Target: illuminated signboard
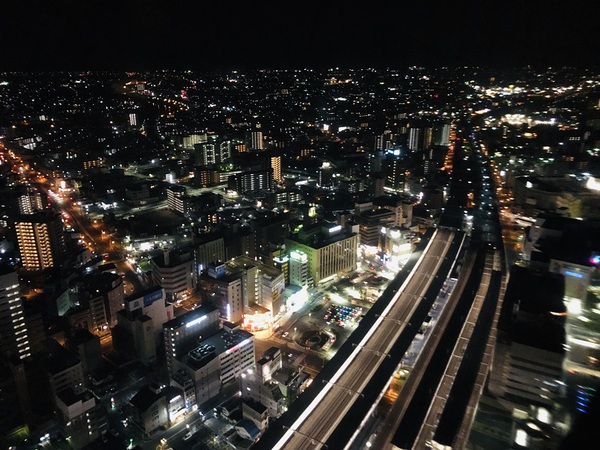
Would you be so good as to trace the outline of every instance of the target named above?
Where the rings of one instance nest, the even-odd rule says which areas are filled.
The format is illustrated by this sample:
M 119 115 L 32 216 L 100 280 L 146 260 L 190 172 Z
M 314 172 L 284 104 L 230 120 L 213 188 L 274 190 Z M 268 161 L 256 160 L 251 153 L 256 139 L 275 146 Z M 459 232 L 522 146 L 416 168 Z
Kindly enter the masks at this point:
M 569 270 L 565 270 L 564 274 L 572 277 L 582 279 L 584 278 L 584 274 L 578 273 L 579 272 L 574 272 Z
M 202 317 L 197 318 L 187 323 L 186 324 L 186 328 L 192 327 L 192 326 L 196 325 L 206 319 L 206 316 L 202 316 Z
M 149 306 L 156 301 L 160 299 L 162 299 L 163 295 L 162 289 L 153 292 L 145 295 L 143 298 L 143 302 L 145 307 Z
M 337 225 L 332 227 L 329 229 L 329 234 L 333 234 L 337 232 L 341 231 L 342 228 L 341 225 Z

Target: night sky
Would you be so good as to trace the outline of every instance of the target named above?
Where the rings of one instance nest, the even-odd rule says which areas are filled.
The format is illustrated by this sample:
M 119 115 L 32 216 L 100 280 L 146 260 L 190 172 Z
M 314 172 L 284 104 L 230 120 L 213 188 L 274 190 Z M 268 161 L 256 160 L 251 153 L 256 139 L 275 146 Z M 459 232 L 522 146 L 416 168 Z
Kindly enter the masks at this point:
M 600 53 L 600 1 L 570 1 L 490 0 L 446 2 L 441 6 L 432 1 L 364 1 L 362 9 L 347 1 L 320 1 L 136 0 L 3 0 L 0 9 L 0 70 L 52 70 L 119 69 L 135 70 L 173 68 L 205 69 L 328 67 L 405 67 L 409 65 L 437 66 L 441 65 L 544 66 L 571 65 L 589 67 L 598 65 Z

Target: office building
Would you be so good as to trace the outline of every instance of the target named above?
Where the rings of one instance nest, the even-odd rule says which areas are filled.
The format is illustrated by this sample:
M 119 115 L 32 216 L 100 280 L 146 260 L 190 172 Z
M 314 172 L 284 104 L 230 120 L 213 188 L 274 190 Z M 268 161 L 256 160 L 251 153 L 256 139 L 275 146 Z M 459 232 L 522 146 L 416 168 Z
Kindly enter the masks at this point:
M 318 283 L 333 276 L 349 272 L 356 269 L 359 238 L 357 234 L 343 230 L 340 225 L 323 222 L 304 227 L 296 234 L 285 240 L 286 247 L 292 256 L 293 252 L 301 252 L 307 256 L 308 264 L 308 274 L 314 282 Z M 290 263 L 290 282 L 292 282 L 292 268 Z
M 202 404 L 219 394 L 225 385 L 235 382 L 241 374 L 254 366 L 255 357 L 254 336 L 250 333 L 227 321 L 221 330 L 210 336 L 199 340 L 195 348 L 175 359 L 174 364 L 175 372 L 182 370 L 188 373 L 194 382 L 196 399 L 198 405 Z
M 61 215 L 50 211 L 45 211 L 18 217 L 15 221 L 15 228 L 20 256 L 23 269 L 29 271 L 40 271 L 60 266 L 66 253 L 66 247 L 62 220 Z
M 117 353 L 126 358 L 140 360 L 143 364 L 150 365 L 156 361 L 157 348 L 162 339 L 162 325 L 174 317 L 172 304 L 167 304 L 165 291 L 162 287 L 155 286 L 125 299 L 125 308 L 117 313 L 117 325 L 111 330 L 114 348 Z
M 165 356 L 168 373 L 172 376 L 176 371 L 174 363 L 175 359 L 195 347 L 199 339 L 216 333 L 220 328 L 219 310 L 213 306 L 203 305 L 195 309 L 173 319 L 163 324 L 163 331 L 165 352 Z
M 237 323 L 241 322 L 243 318 L 244 307 L 242 281 L 238 274 L 234 275 L 228 274 L 223 263 L 212 263 L 208 265 L 208 270 L 200 276 L 200 284 L 201 290 L 211 304 L 219 309 L 221 317 L 227 321 Z
M 197 243 L 195 257 L 198 273 L 202 273 L 206 269 L 210 263 L 214 263 L 225 260 L 225 247 L 224 238 L 220 235 L 210 234 L 206 233 L 198 236 L 196 240 Z
M 289 284 L 303 288 L 310 287 L 313 283 L 312 278 L 309 278 L 309 273 L 308 258 L 307 254 L 301 251 L 291 251 L 289 255 Z
M 405 201 L 402 197 L 389 195 L 390 196 L 386 196 L 376 197 L 373 201 L 373 205 L 377 208 L 382 209 L 386 209 L 394 213 L 394 217 L 393 222 L 390 223 L 389 226 L 402 226 L 405 222 L 403 212 Z
M 192 253 L 190 249 L 181 249 L 171 250 L 165 249 L 162 254 L 156 256 L 150 260 L 150 264 L 153 282 L 164 289 L 168 301 L 175 301 L 191 294 L 196 290 L 196 268 L 194 262 Z
M 394 226 L 397 220 L 397 213 L 387 208 L 382 208 L 364 212 L 354 218 L 359 227 L 360 237 L 360 244 L 365 246 L 379 248 L 381 244 L 381 237 L 382 229 L 389 227 Z
M 87 329 L 76 328 L 69 331 L 65 339 L 65 347 L 80 359 L 84 379 L 88 376 L 97 374 L 103 367 L 103 356 L 99 337 L 91 333 Z
M 66 312 L 67 317 L 75 311 L 85 310 L 89 312 L 86 320 L 89 322 L 83 327 L 97 334 L 101 334 L 109 328 L 115 326 L 117 322 L 117 312 L 124 308 L 124 290 L 122 277 L 118 274 L 106 271 L 91 274 L 86 276 L 75 284 L 70 290 L 75 298 L 74 302 L 71 300 L 69 295 L 64 296 L 65 305 L 59 307 L 59 315 L 61 315 L 60 310 L 74 306 L 70 311 Z
M 578 180 L 574 177 L 567 177 L 517 176 L 514 181 L 514 205 L 520 209 L 524 215 L 534 217 L 543 213 L 555 213 L 572 218 L 578 218 L 583 217 L 591 219 L 600 219 L 600 212 L 598 205 L 600 198 L 600 191 L 596 189 L 591 189 L 589 181 L 585 183 Z M 594 177 L 588 180 L 595 180 Z

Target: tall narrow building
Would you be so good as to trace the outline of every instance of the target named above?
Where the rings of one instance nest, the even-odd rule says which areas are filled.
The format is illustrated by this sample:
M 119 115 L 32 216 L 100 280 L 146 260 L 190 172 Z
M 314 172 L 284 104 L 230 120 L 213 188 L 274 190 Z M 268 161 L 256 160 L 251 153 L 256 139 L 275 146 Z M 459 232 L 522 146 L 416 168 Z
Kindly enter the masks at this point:
M 263 150 L 264 147 L 263 142 L 263 133 L 260 131 L 255 131 L 251 132 L 251 146 L 250 148 L 254 150 Z
M 281 156 L 272 156 L 270 159 L 270 166 L 273 171 L 273 180 L 278 183 L 282 183 L 283 182 L 282 173 Z
M 0 356 L 9 359 L 23 360 L 32 354 L 29 342 L 23 304 L 19 294 L 19 284 L 17 272 L 12 268 L 7 266 L 0 266 Z

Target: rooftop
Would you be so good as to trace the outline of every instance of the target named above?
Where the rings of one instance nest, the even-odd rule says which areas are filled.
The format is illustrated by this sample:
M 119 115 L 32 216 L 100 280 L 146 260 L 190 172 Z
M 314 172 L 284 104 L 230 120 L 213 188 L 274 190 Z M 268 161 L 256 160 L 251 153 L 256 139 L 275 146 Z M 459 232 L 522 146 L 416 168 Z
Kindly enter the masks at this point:
M 155 402 L 165 395 L 161 392 L 157 393 L 151 389 L 149 385 L 145 385 L 131 398 L 130 403 L 132 405 L 140 411 L 143 412 L 147 411 Z
M 238 330 L 231 332 L 222 328 L 216 333 L 201 341 L 199 345 L 181 358 L 182 362 L 197 370 L 205 365 L 216 357 L 239 345 L 253 338 L 252 334 L 244 330 Z

